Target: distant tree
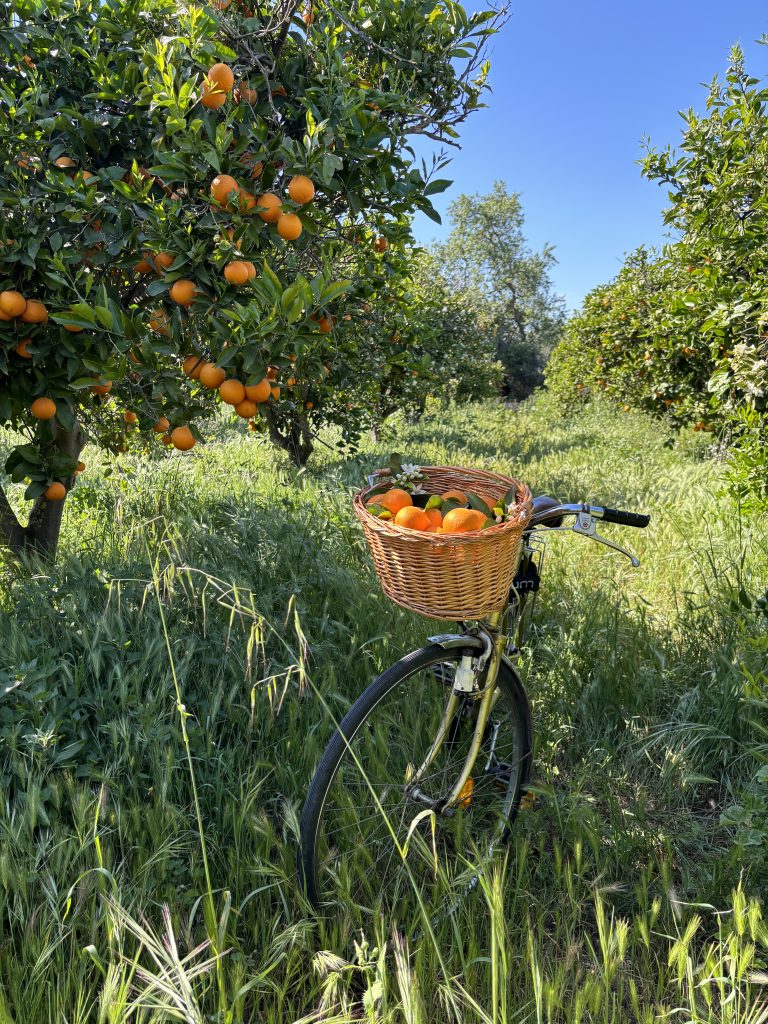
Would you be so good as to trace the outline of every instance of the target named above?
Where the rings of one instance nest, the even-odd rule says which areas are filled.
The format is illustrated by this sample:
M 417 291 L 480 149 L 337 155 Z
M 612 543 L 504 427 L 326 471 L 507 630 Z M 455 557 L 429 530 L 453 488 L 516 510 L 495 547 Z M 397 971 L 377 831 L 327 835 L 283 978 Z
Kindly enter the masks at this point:
M 487 195 L 461 195 L 448 207 L 452 228 L 447 241 L 432 246 L 433 255 L 454 292 L 466 296 L 489 326 L 495 341 L 496 356 L 504 368 L 504 393 L 513 398 L 524 398 L 543 382 L 542 371 L 550 352 L 559 339 L 566 319 L 564 300 L 554 292 L 549 272 L 556 262 L 552 247 L 546 246 L 539 252 L 532 250 L 523 232 L 524 216 L 519 194 L 508 192 L 504 182 L 498 181 Z

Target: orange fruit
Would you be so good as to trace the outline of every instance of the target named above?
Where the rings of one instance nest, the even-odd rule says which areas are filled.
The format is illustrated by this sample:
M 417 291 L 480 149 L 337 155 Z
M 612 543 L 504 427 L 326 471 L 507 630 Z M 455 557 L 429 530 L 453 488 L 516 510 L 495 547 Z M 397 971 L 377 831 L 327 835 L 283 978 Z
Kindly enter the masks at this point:
M 217 91 L 211 91 L 211 87 L 204 80 L 200 102 L 203 106 L 209 109 L 220 109 L 226 103 L 227 95 L 225 92 Z
M 185 357 L 182 366 L 183 370 L 186 375 L 194 379 L 198 378 L 204 363 L 201 356 L 194 354 Z
M 251 88 L 245 83 L 241 83 L 236 93 L 235 98 L 238 102 L 243 102 L 251 104 L 255 104 L 258 100 L 258 94 L 256 90 Z
M 379 237 L 374 243 L 376 251 L 381 253 L 385 251 L 388 247 L 388 241 L 384 238 Z
M 475 531 L 479 529 L 485 518 L 481 513 L 471 509 L 456 508 L 448 511 L 443 519 L 442 525 L 444 533 L 459 533 Z
M 77 465 L 74 471 L 75 476 L 76 475 L 85 471 L 86 465 L 82 461 L 78 461 Z
M 451 499 L 463 504 L 467 503 L 468 499 L 466 494 L 456 489 L 449 489 L 441 495 L 442 499 L 445 500 Z
M 20 292 L 13 290 L 0 291 L 0 309 L 10 317 L 16 317 L 21 316 L 25 311 L 27 303 L 25 299 Z
M 170 425 L 169 420 L 165 417 L 160 417 L 153 425 L 153 431 L 159 434 L 163 434 L 169 429 Z
M 280 215 L 282 203 L 279 197 L 272 193 L 264 193 L 257 198 L 256 202 L 258 207 L 260 207 L 259 217 L 264 221 L 268 223 L 273 223 L 277 222 Z
M 161 439 L 161 443 L 167 446 L 171 445 L 173 442 L 171 437 L 169 434 L 165 434 Z
M 154 265 L 158 272 L 161 273 L 172 265 L 175 259 L 175 255 L 167 252 L 160 252 L 154 256 Z
M 244 261 L 235 260 L 230 262 L 225 265 L 223 273 L 226 280 L 230 283 L 237 285 L 245 284 L 249 279 L 249 272 L 248 267 Z
M 285 240 L 289 241 L 297 239 L 302 233 L 302 225 L 298 216 L 292 213 L 280 214 L 277 223 L 277 230 L 279 235 Z
M 314 404 L 312 401 L 308 401 L 305 405 L 305 409 L 307 410 L 311 410 L 314 408 Z
M 233 192 L 239 195 L 240 187 L 235 179 L 231 175 L 223 174 L 215 177 L 212 182 L 210 188 L 210 192 L 213 199 L 221 205 L 226 205 L 229 194 Z
M 44 496 L 51 501 L 59 501 L 64 499 L 66 495 L 66 489 L 61 482 L 56 481 L 49 485 L 44 492 Z
M 5 322 L 12 321 L 14 318 L 1 310 L 0 311 L 0 322 Z
M 257 208 L 257 200 L 253 193 L 245 189 L 241 189 L 239 196 L 239 202 L 241 211 L 245 214 L 250 214 Z
M 413 505 L 411 495 L 405 490 L 398 488 L 393 488 L 382 494 L 373 496 L 368 503 L 375 503 L 389 510 L 395 517 L 399 511 L 404 508 Z
M 257 403 L 247 398 L 235 406 L 235 410 L 238 415 L 244 419 L 248 419 L 252 417 L 257 413 L 258 409 Z
M 174 429 L 170 436 L 171 443 L 179 450 L 184 451 L 190 450 L 196 444 L 196 440 L 188 426 L 179 426 Z
M 321 333 L 326 334 L 330 333 L 333 329 L 333 321 L 329 316 L 324 316 L 319 319 L 318 324 L 318 328 Z
M 434 508 L 432 509 L 425 510 L 426 515 L 432 528 L 442 527 L 443 517 L 440 509 Z
M 272 386 L 270 390 L 271 397 L 277 402 L 280 398 L 280 388 L 276 386 Z
M 271 393 L 271 385 L 269 379 L 265 378 L 255 385 L 245 387 L 245 394 L 248 400 L 258 403 L 266 401 Z
M 232 90 L 235 81 L 233 72 L 227 64 L 223 63 L 216 63 L 209 68 L 206 78 L 206 81 L 217 90 L 226 93 Z
M 48 322 L 48 314 L 47 309 L 43 303 L 39 301 L 30 299 L 27 302 L 24 310 L 20 317 L 22 321 L 29 323 L 43 324 Z
M 69 168 L 76 166 L 75 161 L 67 156 L 60 156 L 54 161 L 54 165 L 58 168 L 62 169 Z
M 226 380 L 219 386 L 219 393 L 221 398 L 225 403 L 236 406 L 245 400 L 246 394 L 244 385 L 237 379 L 231 378 Z
M 269 366 L 267 372 L 266 376 L 269 381 L 273 381 L 277 379 L 278 372 L 277 368 L 273 366 Z
M 98 182 L 97 176 L 93 173 L 87 170 L 82 170 L 82 176 L 84 181 L 86 185 L 96 185 Z
M 257 161 L 253 166 L 250 177 L 254 179 L 260 177 L 263 171 L 263 164 L 261 161 Z
M 134 272 L 140 274 L 152 273 L 156 268 L 148 258 L 142 257 L 134 266 Z
M 173 284 L 170 290 L 170 298 L 180 305 L 187 307 L 191 305 L 197 293 L 197 289 L 194 281 L 186 279 L 180 279 Z
M 102 384 L 96 384 L 92 386 L 90 390 L 95 394 L 104 395 L 108 394 L 112 387 L 112 381 L 107 381 Z
M 413 505 L 406 505 L 397 512 L 394 518 L 395 525 L 410 529 L 421 531 L 427 530 L 431 524 L 430 521 L 423 510 Z
M 255 280 L 257 272 L 254 263 L 250 261 L 243 261 L 247 269 L 248 273 L 248 280 Z
M 150 316 L 149 323 L 150 329 L 157 333 L 167 335 L 169 331 L 168 316 L 164 309 L 160 308 L 152 312 Z
M 132 424 L 137 422 L 138 418 L 137 414 L 134 412 L 129 410 L 124 412 L 124 421 L 128 424 Z
M 304 175 L 296 175 L 289 181 L 287 189 L 290 199 L 298 204 L 303 205 L 309 202 L 314 198 L 315 192 L 315 187 L 311 179 Z
M 15 350 L 16 354 L 25 359 L 31 359 L 32 355 L 28 351 L 27 346 L 31 343 L 32 339 L 28 338 L 21 341 L 16 345 Z
M 219 388 L 226 378 L 226 372 L 222 368 L 210 363 L 203 363 L 197 376 L 203 386 L 213 390 Z
M 50 420 L 56 415 L 57 409 L 55 402 L 51 399 L 47 397 L 39 397 L 33 401 L 30 407 L 30 411 L 35 418 L 42 420 Z
M 83 332 L 84 328 L 79 326 L 73 325 L 63 325 L 65 330 L 70 333 L 78 333 Z

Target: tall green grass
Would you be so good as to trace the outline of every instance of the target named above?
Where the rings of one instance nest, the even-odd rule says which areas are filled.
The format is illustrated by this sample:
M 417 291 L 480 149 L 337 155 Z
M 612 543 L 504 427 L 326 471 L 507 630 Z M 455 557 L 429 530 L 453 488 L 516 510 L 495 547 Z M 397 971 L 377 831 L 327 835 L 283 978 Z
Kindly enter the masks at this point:
M 542 400 L 516 411 L 490 404 L 429 413 L 416 427 L 395 422 L 387 439 L 348 460 L 322 447 L 313 466 L 299 474 L 252 437 L 221 424 L 214 443 L 168 459 L 123 456 L 104 480 L 98 452 L 85 453 L 89 469 L 69 499 L 58 567 L 27 574 L 6 565 L 0 596 L 0 1022 L 281 1021 L 648 1022 L 663 1019 L 744 1024 L 766 1020 L 768 929 L 758 902 L 766 897 L 768 645 L 760 599 L 768 583 L 768 527 L 741 517 L 696 435 L 666 437 L 657 423 L 596 408 L 569 422 Z M 333 727 L 316 694 L 339 717 L 375 673 L 424 640 L 433 625 L 394 607 L 380 595 L 349 505 L 352 489 L 395 447 L 417 462 L 470 464 L 520 475 L 537 492 L 651 511 L 649 531 L 603 529 L 638 552 L 641 568 L 571 534 L 551 536 L 531 645 L 524 658 L 536 729 L 534 793 L 506 855 L 484 869 L 476 893 L 427 935 L 403 934 L 398 921 L 365 918 L 353 910 L 322 921 L 311 916 L 293 877 L 297 820 L 306 785 Z

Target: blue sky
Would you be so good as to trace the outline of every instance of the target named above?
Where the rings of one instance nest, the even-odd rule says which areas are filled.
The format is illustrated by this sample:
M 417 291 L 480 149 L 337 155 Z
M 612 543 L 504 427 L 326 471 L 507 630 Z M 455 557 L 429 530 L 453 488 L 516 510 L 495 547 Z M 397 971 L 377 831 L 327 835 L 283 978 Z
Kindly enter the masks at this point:
M 443 176 L 454 179 L 454 185 L 434 203 L 442 215 L 459 192 L 485 192 L 495 179 L 504 179 L 510 189 L 522 193 L 528 238 L 535 247 L 552 242 L 559 262 L 553 274 L 556 288 L 574 308 L 589 289 L 617 274 L 624 253 L 643 243 L 653 244 L 664 240 L 660 212 L 665 204 L 665 189 L 642 178 L 636 161 L 642 156 L 642 139 L 647 135 L 657 147 L 679 142 L 682 124 L 678 111 L 691 107 L 704 110 L 707 83 L 725 71 L 730 45 L 739 41 L 745 48 L 749 72 L 761 78 L 768 74 L 768 48 L 754 42 L 768 31 L 768 6 L 755 0 L 646 0 L 630 4 L 627 0 L 587 0 L 581 3 L 563 0 L 516 0 L 509 22 L 493 42 L 488 109 L 475 113 L 462 130 L 461 147 Z M 416 237 L 423 244 L 445 232 L 421 214 L 415 224 Z M 469 2 L 470 10 L 486 6 Z

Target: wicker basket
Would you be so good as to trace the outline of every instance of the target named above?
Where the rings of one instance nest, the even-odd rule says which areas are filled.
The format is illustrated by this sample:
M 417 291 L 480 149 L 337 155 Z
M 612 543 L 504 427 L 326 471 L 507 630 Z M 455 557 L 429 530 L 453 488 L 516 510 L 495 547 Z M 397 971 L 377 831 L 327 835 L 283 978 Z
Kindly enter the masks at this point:
M 422 486 L 429 494 L 442 494 L 451 488 L 500 499 L 514 486 L 517 492 L 517 514 L 508 521 L 480 531 L 452 534 L 431 534 L 402 528 L 367 511 L 366 504 L 374 488 L 368 487 L 355 494 L 354 510 L 362 525 L 384 593 L 397 604 L 428 617 L 458 621 L 484 618 L 504 607 L 518 563 L 522 536 L 531 514 L 531 492 L 526 485 L 517 480 L 485 471 L 437 466 L 421 468 L 426 478 Z M 378 476 L 385 478 L 387 470 Z

